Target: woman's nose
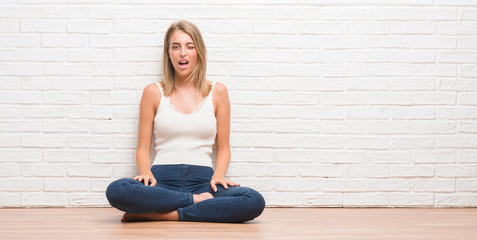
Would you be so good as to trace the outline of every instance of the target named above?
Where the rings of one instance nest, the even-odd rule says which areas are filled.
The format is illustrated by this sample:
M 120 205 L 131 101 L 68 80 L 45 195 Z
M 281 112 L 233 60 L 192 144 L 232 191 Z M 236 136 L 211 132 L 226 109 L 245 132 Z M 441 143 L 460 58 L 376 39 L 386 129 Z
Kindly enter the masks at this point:
M 180 52 L 180 56 L 185 56 L 186 55 L 186 51 L 183 47 Z

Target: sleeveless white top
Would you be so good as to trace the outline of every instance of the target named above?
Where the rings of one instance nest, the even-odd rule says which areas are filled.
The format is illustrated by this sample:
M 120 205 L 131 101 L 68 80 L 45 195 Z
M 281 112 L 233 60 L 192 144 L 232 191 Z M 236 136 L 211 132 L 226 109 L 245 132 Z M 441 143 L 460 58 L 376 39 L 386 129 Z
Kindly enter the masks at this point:
M 205 166 L 212 167 L 212 157 L 211 159 L 212 148 L 216 138 L 217 128 L 214 108 L 212 98 L 212 93 L 216 84 L 212 81 L 212 88 L 208 96 L 205 97 L 198 107 L 192 113 L 188 114 L 183 113 L 176 109 L 170 101 L 170 98 L 165 96 L 161 85 L 157 82 L 161 95 L 161 100 L 154 119 L 155 149 L 156 155 L 152 165 L 183 164 Z

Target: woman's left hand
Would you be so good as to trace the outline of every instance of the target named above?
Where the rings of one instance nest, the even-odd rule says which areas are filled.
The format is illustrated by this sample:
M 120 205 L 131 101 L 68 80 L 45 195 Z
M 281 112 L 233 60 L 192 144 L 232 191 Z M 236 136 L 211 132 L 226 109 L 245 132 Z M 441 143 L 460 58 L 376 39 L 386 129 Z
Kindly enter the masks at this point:
M 212 188 L 214 192 L 217 192 L 217 186 L 215 185 L 219 184 L 221 185 L 226 189 L 228 189 L 228 186 L 240 186 L 240 184 L 235 183 L 227 179 L 219 177 L 215 177 L 213 176 L 210 182 Z

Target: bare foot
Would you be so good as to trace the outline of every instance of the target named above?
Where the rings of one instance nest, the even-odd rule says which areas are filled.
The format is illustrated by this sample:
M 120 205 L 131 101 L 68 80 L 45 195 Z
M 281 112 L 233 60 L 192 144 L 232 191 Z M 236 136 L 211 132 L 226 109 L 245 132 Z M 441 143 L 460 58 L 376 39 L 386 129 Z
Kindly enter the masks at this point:
M 208 192 L 203 192 L 205 193 L 198 194 L 194 194 L 193 196 L 194 200 L 194 204 L 205 200 L 214 198 L 212 194 Z
M 143 214 L 126 213 L 124 213 L 121 219 L 121 222 L 126 222 L 141 221 L 145 221 L 145 220 L 141 215 Z
M 173 212 L 159 213 L 148 213 L 140 214 L 130 213 L 126 213 L 122 216 L 121 221 L 121 222 L 125 222 L 146 221 L 168 221 L 179 220 L 178 213 L 177 211 L 171 211 Z

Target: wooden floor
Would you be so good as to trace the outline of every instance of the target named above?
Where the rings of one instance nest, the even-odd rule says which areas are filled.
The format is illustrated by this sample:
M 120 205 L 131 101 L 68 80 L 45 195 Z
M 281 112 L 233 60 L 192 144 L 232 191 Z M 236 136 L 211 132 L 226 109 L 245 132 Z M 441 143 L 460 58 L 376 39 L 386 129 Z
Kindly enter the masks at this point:
M 187 222 L 148 222 L 120 223 L 121 212 L 111 208 L 47 208 L 45 209 L 0 209 L 0 240 L 15 239 L 57 239 L 68 240 L 79 239 L 83 240 L 90 239 L 136 239 L 140 240 L 151 239 L 268 239 L 398 239 L 444 239 L 448 240 L 467 239 L 477 239 L 477 208 L 457 209 L 413 209 L 399 208 L 395 209 L 385 208 L 376 209 L 340 208 L 267 208 L 257 220 L 242 224 L 199 223 Z

